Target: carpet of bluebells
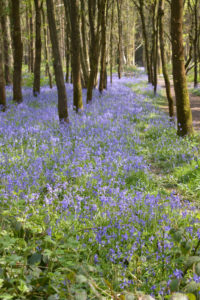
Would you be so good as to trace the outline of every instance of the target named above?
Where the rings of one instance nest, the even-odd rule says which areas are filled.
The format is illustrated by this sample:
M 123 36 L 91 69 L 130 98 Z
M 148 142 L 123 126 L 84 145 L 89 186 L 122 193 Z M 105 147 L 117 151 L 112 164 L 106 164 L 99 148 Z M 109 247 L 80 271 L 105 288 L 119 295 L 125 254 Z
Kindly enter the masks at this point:
M 36 99 L 32 95 L 32 90 L 28 88 L 23 89 L 24 101 L 18 106 L 12 103 L 12 90 L 7 88 L 8 108 L 5 113 L 0 113 L 0 227 L 0 299 L 133 299 L 137 292 L 159 297 L 178 291 L 185 292 L 197 297 L 200 290 L 200 215 L 196 206 L 188 201 L 181 199 L 176 191 L 165 188 L 159 184 L 160 179 L 152 171 L 155 165 L 171 177 L 170 171 L 185 164 L 194 166 L 195 170 L 200 168 L 197 144 L 189 139 L 177 138 L 174 126 L 154 103 L 154 99 L 148 96 L 153 91 L 151 86 L 140 84 L 147 79 L 142 75 L 138 78 L 114 79 L 113 85 L 101 95 L 95 89 L 93 102 L 89 105 L 85 104 L 83 114 L 76 114 L 72 108 L 72 85 L 67 85 L 70 126 L 59 125 L 56 104 L 57 97 L 56 88 L 42 87 L 40 96 Z M 134 92 L 130 85 L 139 86 L 139 92 Z M 83 91 L 84 103 L 87 91 Z

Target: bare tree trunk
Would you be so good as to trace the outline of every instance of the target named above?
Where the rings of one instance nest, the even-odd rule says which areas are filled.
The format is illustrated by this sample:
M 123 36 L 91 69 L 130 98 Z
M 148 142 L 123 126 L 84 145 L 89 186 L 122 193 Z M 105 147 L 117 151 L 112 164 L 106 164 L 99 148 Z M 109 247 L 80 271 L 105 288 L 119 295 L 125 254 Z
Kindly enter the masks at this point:
M 35 50 L 36 50 L 35 54 L 34 73 L 33 92 L 33 94 L 36 98 L 39 93 L 40 95 L 40 77 L 41 59 L 41 51 L 42 47 L 41 36 L 41 4 L 40 0 L 34 0 L 35 6 L 36 17 L 35 24 L 35 30 L 36 34 L 35 41 Z
M 5 79 L 6 85 L 10 85 L 11 84 L 10 65 L 10 54 L 9 56 L 10 45 L 8 29 L 8 22 L 7 17 L 4 10 L 5 10 L 5 0 L 2 0 L 1 6 L 2 4 L 1 13 L 1 24 L 3 39 L 3 49 L 4 67 Z
M 122 37 L 122 23 L 121 16 L 122 4 L 122 0 L 117 0 L 117 4 L 118 18 L 118 33 L 119 37 L 118 46 L 118 77 L 120 80 L 122 76 L 123 62 L 123 54 Z
M 139 0 L 139 5 L 135 0 L 134 3 L 139 13 L 141 19 L 142 27 L 142 32 L 144 44 L 145 58 L 146 62 L 146 66 L 148 78 L 148 82 L 151 83 L 152 83 L 152 77 L 151 66 L 150 62 L 148 41 L 147 34 L 145 19 L 144 12 L 144 0 Z
M 33 43 L 33 27 L 32 6 L 31 1 L 29 4 L 29 16 L 30 14 L 29 23 L 29 30 L 30 34 L 29 39 L 29 68 L 32 74 L 34 71 L 34 55 L 33 46 L 34 48 Z
M 86 23 L 85 12 L 86 9 L 85 4 L 85 0 L 81 0 L 81 62 L 83 74 L 84 80 L 84 84 L 86 88 L 88 84 L 89 72 L 88 58 L 87 41 Z
M 114 0 L 112 0 L 112 5 L 111 20 L 110 38 L 110 82 L 112 85 L 112 80 L 113 64 L 113 31 L 114 15 L 114 2 L 115 4 Z
M 53 87 L 52 80 L 52 75 L 50 70 L 49 61 L 48 49 L 47 40 L 47 33 L 46 22 L 45 13 L 42 5 L 41 9 L 43 21 L 43 27 L 44 43 L 44 48 L 45 64 L 45 71 L 49 78 L 49 87 L 51 88 Z
M 57 88 L 58 94 L 58 109 L 59 119 L 61 123 L 67 123 L 69 122 L 67 105 L 67 95 L 65 87 L 64 78 L 62 67 L 61 58 L 59 48 L 58 38 L 57 33 L 55 20 L 54 9 L 53 0 L 46 0 L 47 10 L 48 23 L 49 23 L 50 36 L 52 45 L 52 50 L 54 62 L 54 69 Z
M 88 0 L 89 19 L 90 27 L 90 35 L 91 39 L 90 46 L 90 73 L 88 82 L 87 95 L 87 103 L 88 103 L 93 100 L 92 99 L 93 89 L 95 85 L 95 82 L 98 70 L 99 56 L 99 38 L 100 34 L 101 14 L 101 1 L 98 1 L 98 5 L 96 5 L 96 0 Z M 96 31 L 95 28 L 95 24 L 96 10 L 98 13 Z
M 174 118 L 174 103 L 173 98 L 171 94 L 171 90 L 169 76 L 168 77 L 165 50 L 164 35 L 163 26 L 164 8 L 164 0 L 159 0 L 159 31 L 160 49 L 162 65 L 162 69 L 165 82 L 166 93 L 168 101 L 169 112 L 169 116 L 172 121 Z
M 4 74 L 3 57 L 3 45 L 1 36 L 2 34 L 2 29 L 0 26 L 0 111 L 5 111 L 6 107 L 6 100 L 5 83 Z M 2 15 L 2 9 L 0 6 L 0 18 Z
M 194 39 L 194 87 L 195 89 L 198 85 L 198 46 L 197 48 L 198 44 L 198 0 L 195 0 L 194 11 L 194 28 L 195 32 Z
M 21 38 L 21 34 L 20 15 L 20 1 L 18 0 L 10 0 L 11 8 L 10 12 L 11 16 L 11 32 L 13 44 L 13 56 L 14 60 L 13 81 L 13 101 L 20 103 L 23 101 L 22 92 L 22 88 L 21 84 L 22 80 L 22 68 L 23 50 L 23 46 Z
M 183 4 L 184 0 L 171 0 L 171 26 L 172 48 L 172 54 L 173 72 L 174 86 L 176 99 L 177 115 L 178 130 L 177 132 L 179 136 L 184 136 L 193 133 L 192 118 L 188 91 L 186 77 L 184 59 L 183 34 Z
M 105 85 L 106 75 L 106 0 L 103 0 L 102 7 L 101 27 L 101 66 L 100 77 L 99 90 L 101 94 L 103 90 Z
M 79 4 L 79 0 L 74 0 L 66 1 L 68 0 L 63 0 L 64 2 L 66 13 L 66 18 L 69 12 L 71 24 L 71 37 L 72 57 L 72 61 L 73 83 L 73 106 L 77 113 L 81 110 L 83 109 L 82 95 L 81 74 L 81 57 L 80 53 L 81 49 L 80 40 L 80 25 Z

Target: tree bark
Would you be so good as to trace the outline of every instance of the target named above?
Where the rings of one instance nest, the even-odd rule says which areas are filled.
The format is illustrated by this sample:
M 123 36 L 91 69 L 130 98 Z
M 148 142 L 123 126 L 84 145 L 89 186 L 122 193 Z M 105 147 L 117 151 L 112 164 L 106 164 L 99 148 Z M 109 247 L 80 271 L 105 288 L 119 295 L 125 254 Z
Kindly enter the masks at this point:
M 122 4 L 122 0 L 117 0 L 117 4 L 118 18 L 118 39 L 119 37 L 118 46 L 118 77 L 120 80 L 122 76 L 123 62 L 123 53 L 122 36 L 122 23 L 121 16 Z
M 65 10 L 66 10 L 66 14 L 69 12 L 71 24 L 71 37 L 72 57 L 72 61 L 73 83 L 73 106 L 78 114 L 79 110 L 83 110 L 82 94 L 81 75 L 81 55 L 80 50 L 81 52 L 80 35 L 80 25 L 79 4 L 79 0 L 69 0 L 71 1 L 64 0 Z
M 193 134 L 192 117 L 190 106 L 189 95 L 187 85 L 185 70 L 184 56 L 183 37 L 183 8 L 184 0 L 171 0 L 171 26 L 172 48 L 172 54 L 173 74 L 174 86 L 176 99 L 177 115 L 178 130 L 177 132 L 179 136 L 183 136 Z
M 114 2 L 115 4 L 114 0 L 112 0 L 112 6 L 111 10 L 112 8 L 111 17 L 111 21 L 110 36 L 110 82 L 112 85 L 112 81 L 113 65 L 113 31 L 114 15 Z
M 165 50 L 164 35 L 163 26 L 164 8 L 164 0 L 159 0 L 159 31 L 160 49 L 161 56 L 162 68 L 163 74 L 165 82 L 166 93 L 168 101 L 169 113 L 170 120 L 173 120 L 174 118 L 174 103 L 173 98 L 171 94 L 171 90 L 169 76 L 168 77 Z
M 88 83 L 89 73 L 88 56 L 87 36 L 86 27 L 85 9 L 86 10 L 85 4 L 85 0 L 81 0 L 81 64 L 83 73 L 84 87 L 87 87 Z
M 29 21 L 29 30 L 30 34 L 29 39 L 29 68 L 31 73 L 35 72 L 34 71 L 34 55 L 33 46 L 34 48 L 33 43 L 33 24 L 32 9 L 32 5 L 30 1 L 29 6 L 29 12 L 30 16 Z
M 13 101 L 20 103 L 23 101 L 22 92 L 22 88 L 21 84 L 22 80 L 22 68 L 23 50 L 23 46 L 21 36 L 20 12 L 20 1 L 18 0 L 10 0 L 11 8 L 10 12 L 11 16 L 11 33 L 12 37 L 14 65 L 13 74 Z
M 103 0 L 102 7 L 101 27 L 101 66 L 100 77 L 99 90 L 101 94 L 103 90 L 104 90 L 106 77 L 106 0 Z
M 135 2 L 134 0 L 134 4 L 135 4 L 140 16 L 142 25 L 142 32 L 144 44 L 144 48 L 146 64 L 146 68 L 148 77 L 148 82 L 151 83 L 152 83 L 152 77 L 151 66 L 150 62 L 148 41 L 147 34 L 145 19 L 144 12 L 144 4 L 143 0 L 139 0 L 139 5 L 136 0 Z
M 95 85 L 95 82 L 98 70 L 99 56 L 99 47 L 100 49 L 99 40 L 100 33 L 101 15 L 101 1 L 103 0 L 98 0 L 98 4 L 97 6 L 96 0 L 88 0 L 89 19 L 90 29 L 90 40 L 91 38 L 90 47 L 90 73 L 88 82 L 87 95 L 87 103 L 91 102 L 92 100 L 93 89 Z M 96 10 L 98 13 L 96 31 L 95 28 L 95 24 Z
M 41 59 L 42 42 L 41 39 L 41 4 L 40 0 L 34 0 L 36 16 L 35 23 L 35 33 L 36 31 L 35 40 L 35 54 L 34 73 L 33 92 L 33 94 L 36 98 L 39 93 L 40 95 L 40 77 Z
M 46 22 L 45 13 L 42 5 L 41 9 L 43 21 L 43 27 L 44 43 L 44 48 L 45 64 L 45 71 L 49 78 L 49 87 L 51 88 L 53 87 L 52 80 L 52 75 L 50 70 L 49 61 L 48 49 L 47 40 L 47 33 Z
M 194 69 L 194 87 L 195 89 L 198 85 L 198 0 L 195 0 L 194 9 L 194 28 L 195 32 L 194 37 Z
M 55 19 L 53 0 L 46 0 L 47 10 L 48 23 L 49 23 L 50 36 L 52 45 L 53 61 L 55 76 L 58 94 L 58 111 L 59 119 L 61 123 L 68 123 L 69 121 L 68 115 L 67 100 L 67 95 L 65 87 L 64 78 L 62 67 L 61 58 L 59 48 L 58 38 L 57 33 Z
M 10 49 L 10 45 L 8 29 L 8 23 L 7 16 L 4 10 L 5 10 L 5 0 L 2 0 L 1 6 L 2 4 L 1 11 L 1 24 L 3 39 L 3 49 L 4 67 L 5 79 L 6 85 L 10 85 L 11 84 L 10 65 L 10 53 L 9 55 Z
M 2 29 L 0 26 L 0 111 L 5 111 L 6 107 L 6 98 L 5 83 L 4 74 L 3 57 L 3 45 L 1 36 L 2 34 Z M 2 14 L 2 9 L 0 6 L 0 18 Z

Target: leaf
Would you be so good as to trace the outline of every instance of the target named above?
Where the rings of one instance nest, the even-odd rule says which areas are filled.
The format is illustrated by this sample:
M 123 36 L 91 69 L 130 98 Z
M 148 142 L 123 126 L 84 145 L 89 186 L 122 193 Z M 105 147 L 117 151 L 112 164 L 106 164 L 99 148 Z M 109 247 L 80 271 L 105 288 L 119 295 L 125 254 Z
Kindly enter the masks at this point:
M 0 288 L 2 288 L 4 280 L 2 279 L 0 279 Z
M 200 256 L 190 256 L 185 263 L 185 265 L 188 269 L 189 268 L 194 264 L 200 262 Z
M 7 300 L 13 299 L 14 296 L 11 295 L 6 293 L 7 294 L 4 294 L 0 295 L 0 299 Z
M 181 230 L 176 231 L 173 235 L 173 237 L 176 242 L 180 242 L 183 236 L 183 234 Z
M 87 300 L 88 299 L 87 296 L 87 292 L 84 290 L 77 290 L 75 293 L 75 300 Z
M 194 281 L 191 281 L 191 282 L 187 284 L 184 290 L 186 291 L 184 292 L 191 293 L 192 293 L 192 294 L 198 291 L 199 289 L 199 287 L 200 285 Z
M 191 249 L 191 244 L 188 242 L 185 241 L 181 242 L 181 250 L 182 254 L 186 255 Z
M 28 260 L 28 264 L 31 265 L 36 265 L 37 263 L 37 265 L 41 263 L 42 255 L 39 253 L 35 253 L 29 257 Z
M 77 283 L 81 284 L 84 283 L 88 282 L 88 280 L 84 275 L 80 274 L 81 275 L 77 275 L 76 278 Z
M 187 294 L 188 300 L 196 300 L 196 296 L 193 294 L 189 293 Z
M 169 285 L 171 293 L 172 292 L 177 292 L 179 289 L 179 280 L 177 279 L 173 279 L 170 283 Z
M 170 300 L 188 300 L 188 298 L 186 294 L 180 293 L 173 293 L 173 294 L 170 298 Z
M 200 262 L 198 263 L 197 263 L 195 267 L 195 271 L 198 276 L 200 276 Z

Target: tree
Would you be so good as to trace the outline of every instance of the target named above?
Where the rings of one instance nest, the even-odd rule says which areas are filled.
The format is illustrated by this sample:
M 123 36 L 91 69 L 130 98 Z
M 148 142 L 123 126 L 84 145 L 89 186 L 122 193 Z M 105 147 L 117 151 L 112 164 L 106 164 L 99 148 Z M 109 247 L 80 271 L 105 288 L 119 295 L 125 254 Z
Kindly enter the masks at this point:
M 12 42 L 13 50 L 13 57 L 14 61 L 13 76 L 13 101 L 20 103 L 23 101 L 22 90 L 22 84 L 21 86 L 22 80 L 22 68 L 23 50 L 23 46 L 21 36 L 20 12 L 20 0 L 10 0 L 10 9 L 11 29 Z
M 184 58 L 183 35 L 183 8 L 184 0 L 171 0 L 171 27 L 172 49 L 172 53 L 173 75 L 174 85 L 176 100 L 177 115 L 178 129 L 177 133 L 181 136 L 189 135 L 193 133 L 192 118 L 188 91 L 186 77 Z
M 6 100 L 5 83 L 4 75 L 3 60 L 3 49 L 2 40 L 1 36 L 3 35 L 1 33 L 2 29 L 0 25 L 0 111 L 5 111 L 6 107 Z M 2 10 L 0 6 L 0 17 L 2 14 Z
M 122 0 L 117 0 L 117 4 L 118 18 L 118 34 L 119 38 L 118 45 L 118 77 L 119 79 L 122 77 L 122 73 L 123 57 L 123 53 L 122 36 L 122 22 L 121 18 L 122 8 Z
M 102 2 L 102 6 L 101 13 L 102 11 L 101 22 L 101 67 L 100 76 L 99 91 L 101 92 L 104 90 L 106 78 L 106 0 L 103 0 Z
M 53 61 L 55 76 L 58 94 L 58 109 L 59 119 L 61 123 L 68 123 L 69 121 L 68 115 L 67 100 L 67 95 L 65 87 L 64 78 L 62 67 L 61 57 L 60 55 L 58 39 L 56 27 L 54 9 L 53 0 L 46 0 L 47 12 L 48 21 L 49 25 L 50 35 L 52 47 Z
M 72 61 L 73 83 L 73 101 L 74 109 L 78 112 L 83 109 L 82 95 L 81 76 L 81 53 L 80 32 L 80 15 L 79 0 L 69 0 L 71 1 L 64 0 L 65 9 L 66 11 L 66 16 L 68 12 L 69 12 L 71 24 L 71 37 L 72 57 Z
M 91 102 L 92 100 L 93 89 L 95 84 L 95 80 L 97 75 L 98 70 L 99 56 L 100 50 L 99 52 L 100 46 L 100 33 L 101 15 L 102 17 L 101 10 L 101 2 L 105 0 L 88 0 L 89 21 L 90 29 L 90 52 L 90 73 L 88 81 L 87 96 L 87 103 Z M 96 22 L 96 27 L 95 25 Z
M 39 93 L 40 95 L 40 79 L 41 55 L 42 44 L 41 37 L 41 11 L 42 1 L 38 0 L 34 0 L 36 16 L 35 27 L 35 33 L 36 31 L 35 40 L 35 50 L 36 48 L 35 54 L 34 73 L 33 91 L 33 95 L 36 97 Z
M 5 79 L 6 85 L 10 85 L 11 84 L 10 65 L 10 53 L 9 55 L 10 49 L 10 45 L 8 29 L 8 21 L 7 16 L 5 10 L 5 0 L 2 0 L 1 5 L 1 24 L 3 39 L 3 51 L 4 63 L 4 67 Z
M 164 33 L 163 26 L 164 8 L 164 0 L 159 0 L 159 9 L 158 13 L 159 23 L 159 36 L 160 46 L 161 58 L 163 75 L 165 82 L 166 93 L 168 101 L 169 112 L 169 116 L 172 121 L 174 118 L 174 102 L 171 93 L 170 82 L 167 70 L 166 58 L 165 51 Z

